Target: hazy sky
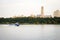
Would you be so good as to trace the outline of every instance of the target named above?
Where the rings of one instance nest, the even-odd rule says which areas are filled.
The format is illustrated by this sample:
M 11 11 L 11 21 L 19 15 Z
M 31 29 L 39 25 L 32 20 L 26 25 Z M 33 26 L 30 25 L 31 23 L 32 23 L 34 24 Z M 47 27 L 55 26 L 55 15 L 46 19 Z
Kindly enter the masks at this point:
M 52 15 L 54 10 L 60 9 L 60 0 L 0 0 L 0 17 L 5 17 L 16 16 L 14 15 L 18 16 L 22 15 L 22 14 L 26 16 L 33 14 L 36 14 L 34 15 L 39 14 L 40 14 L 40 10 L 42 9 L 40 9 L 42 5 L 43 7 L 44 5 L 44 11 L 45 15 L 49 15 L 47 14 L 51 15 L 50 14 Z

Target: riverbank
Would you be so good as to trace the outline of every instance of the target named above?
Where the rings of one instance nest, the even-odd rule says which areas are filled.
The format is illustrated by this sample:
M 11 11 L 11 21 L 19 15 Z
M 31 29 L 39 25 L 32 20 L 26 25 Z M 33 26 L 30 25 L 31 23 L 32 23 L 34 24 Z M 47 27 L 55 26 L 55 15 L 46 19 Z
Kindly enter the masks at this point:
M 60 25 L 60 24 L 18 24 L 21 25 Z M 13 25 L 11 24 L 0 24 L 1 25 Z
M 0 18 L 0 24 L 13 24 L 17 22 L 20 24 L 60 24 L 60 17 L 58 18 L 42 18 L 36 17 L 38 18 L 27 17 L 23 17 L 21 18 Z

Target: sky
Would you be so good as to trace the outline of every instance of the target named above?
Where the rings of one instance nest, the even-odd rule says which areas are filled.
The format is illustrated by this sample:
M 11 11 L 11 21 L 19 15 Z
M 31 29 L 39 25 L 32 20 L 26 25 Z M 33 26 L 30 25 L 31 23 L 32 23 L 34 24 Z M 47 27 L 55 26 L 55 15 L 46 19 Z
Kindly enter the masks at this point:
M 41 6 L 44 6 L 44 14 L 47 15 L 53 15 L 53 12 L 58 9 L 60 10 L 60 0 L 0 0 L 0 17 L 7 17 L 18 16 L 22 15 L 27 16 L 32 15 L 30 14 L 39 15 L 41 12 Z

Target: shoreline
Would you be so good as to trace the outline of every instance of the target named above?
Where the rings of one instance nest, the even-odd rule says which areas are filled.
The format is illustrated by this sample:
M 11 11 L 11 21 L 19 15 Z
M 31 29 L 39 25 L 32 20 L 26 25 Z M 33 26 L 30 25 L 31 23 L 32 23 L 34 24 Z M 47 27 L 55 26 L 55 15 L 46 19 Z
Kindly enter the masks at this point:
M 60 24 L 18 24 L 21 25 L 60 25 Z M 11 25 L 9 24 L 0 24 L 1 25 Z

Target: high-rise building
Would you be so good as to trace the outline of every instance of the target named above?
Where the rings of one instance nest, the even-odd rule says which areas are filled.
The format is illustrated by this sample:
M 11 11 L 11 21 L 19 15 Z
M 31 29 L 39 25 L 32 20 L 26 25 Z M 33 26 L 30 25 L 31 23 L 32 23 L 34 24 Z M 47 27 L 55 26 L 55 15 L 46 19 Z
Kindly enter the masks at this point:
M 54 17 L 60 17 L 60 10 L 58 10 L 54 11 L 54 15 L 53 13 Z
M 45 7 L 41 6 L 41 17 L 44 17 L 44 8 Z

